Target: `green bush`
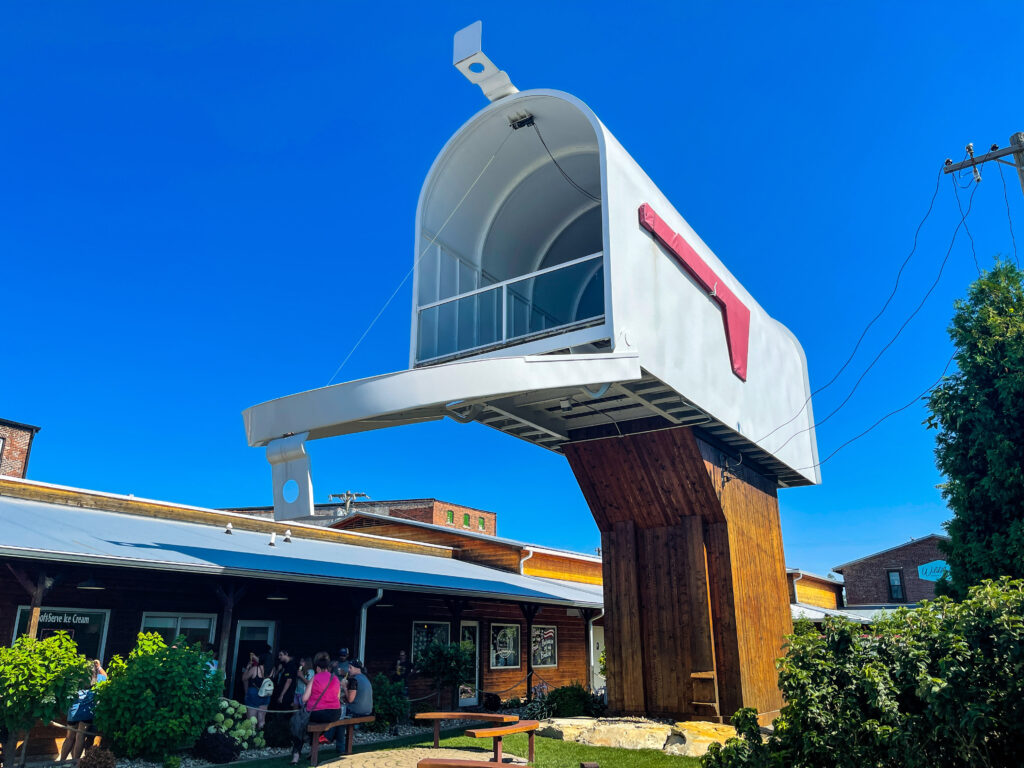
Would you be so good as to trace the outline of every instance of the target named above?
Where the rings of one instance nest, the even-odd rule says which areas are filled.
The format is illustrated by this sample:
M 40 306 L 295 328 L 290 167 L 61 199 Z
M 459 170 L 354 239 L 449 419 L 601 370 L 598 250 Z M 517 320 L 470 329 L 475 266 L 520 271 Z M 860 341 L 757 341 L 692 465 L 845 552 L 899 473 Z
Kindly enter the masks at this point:
M 460 643 L 433 642 L 424 649 L 417 659 L 416 667 L 419 672 L 433 679 L 436 685 L 441 689 L 450 688 L 453 708 L 458 709 L 458 689 L 460 684 L 471 681 L 475 677 L 476 653 L 473 644 L 467 641 Z
M 758 767 L 815 768 L 870 766 L 877 768 L 932 768 L 936 766 L 1020 766 L 1024 758 L 1024 581 L 1004 579 L 974 586 L 961 604 L 942 597 L 913 610 L 903 609 L 871 626 L 868 634 L 857 624 L 829 618 L 820 630 L 800 622 L 779 665 L 779 683 L 787 703 L 774 723 L 775 731 L 762 748 L 757 730 L 750 727 L 750 712 L 739 711 L 733 720 L 744 736 L 708 753 L 701 764 L 706 768 Z
M 182 761 L 180 756 L 176 755 L 170 755 L 164 758 L 164 759 L 162 768 L 181 768 Z
M 168 647 L 158 634 L 139 634 L 138 644 L 125 663 L 115 666 L 116 672 L 108 681 L 97 686 L 95 726 L 118 757 L 142 757 L 158 761 L 180 748 L 190 748 L 219 711 L 218 703 L 223 684 L 222 673 L 210 674 L 207 664 L 213 654 L 202 652 L 198 645 L 190 646 L 179 636 L 176 647 Z
M 532 720 L 543 720 L 552 716 L 551 709 L 547 702 L 546 696 L 536 696 L 533 700 L 528 702 L 522 707 L 521 714 L 523 719 Z
M 508 701 L 503 702 L 502 707 L 506 709 L 517 709 L 522 707 L 522 701 L 519 696 L 514 696 L 507 700 Z
M 11 647 L 0 647 L 0 730 L 6 734 L 3 744 L 4 765 L 10 768 L 14 765 L 15 741 L 30 729 L 37 719 L 45 722 L 63 717 L 79 689 L 88 684 L 90 676 L 90 665 L 88 659 L 78 653 L 76 645 L 65 632 L 58 632 L 43 640 L 20 636 Z
M 379 732 L 385 732 L 408 719 L 409 715 L 409 702 L 403 693 L 403 684 L 399 682 L 392 682 L 385 674 L 377 674 L 372 682 L 375 722 L 362 726 L 368 730 Z
M 227 763 L 237 759 L 240 753 L 240 746 L 237 741 L 233 739 L 225 733 L 218 731 L 214 732 L 204 731 L 193 748 L 193 754 L 198 758 L 216 764 Z
M 591 695 L 579 682 L 573 682 L 572 684 L 553 689 L 547 695 L 547 703 L 553 717 L 576 717 L 585 715 L 590 704 Z

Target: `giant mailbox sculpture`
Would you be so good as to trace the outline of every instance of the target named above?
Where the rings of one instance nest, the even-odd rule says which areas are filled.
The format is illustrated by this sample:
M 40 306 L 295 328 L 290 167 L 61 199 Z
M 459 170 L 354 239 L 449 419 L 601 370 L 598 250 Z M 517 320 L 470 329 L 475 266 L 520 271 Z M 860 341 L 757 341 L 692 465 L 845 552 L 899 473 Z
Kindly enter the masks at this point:
M 455 64 L 492 102 L 461 127 L 438 155 L 423 185 L 416 214 L 410 370 L 299 393 L 249 408 L 244 414 L 249 445 L 265 446 L 273 471 L 275 515 L 284 520 L 313 513 L 307 440 L 445 418 L 480 423 L 566 455 L 602 533 L 609 704 L 617 711 L 719 720 L 748 705 L 769 719 L 782 705 L 773 665 L 791 625 L 776 490 L 820 481 L 805 357 L 794 335 L 767 314 L 711 251 L 586 105 L 569 94 L 548 90 L 518 91 L 481 51 L 479 22 L 455 35 Z

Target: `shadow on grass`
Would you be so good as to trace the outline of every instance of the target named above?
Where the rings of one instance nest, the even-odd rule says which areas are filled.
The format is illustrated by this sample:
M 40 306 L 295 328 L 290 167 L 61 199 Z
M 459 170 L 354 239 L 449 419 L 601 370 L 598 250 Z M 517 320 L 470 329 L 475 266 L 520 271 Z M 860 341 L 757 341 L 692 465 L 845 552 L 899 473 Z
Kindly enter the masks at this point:
M 699 768 L 699 759 L 668 755 L 658 750 L 637 750 L 592 746 L 536 736 L 535 743 L 536 768 L 578 768 L 581 762 L 596 762 L 603 768 Z M 467 749 L 467 759 L 488 760 L 490 754 L 491 740 L 470 738 L 461 735 L 463 728 L 442 730 L 441 748 Z M 354 754 L 383 750 L 433 746 L 432 736 L 413 735 L 382 742 L 354 746 Z M 524 734 L 515 734 L 505 737 L 503 747 L 505 753 L 525 758 L 528 753 L 528 737 Z M 290 756 L 233 764 L 247 768 L 287 768 L 290 764 Z M 345 758 L 337 756 L 333 751 L 321 751 L 320 765 L 337 764 L 337 768 L 342 768 Z M 308 758 L 304 755 L 298 764 L 302 768 L 308 768 Z

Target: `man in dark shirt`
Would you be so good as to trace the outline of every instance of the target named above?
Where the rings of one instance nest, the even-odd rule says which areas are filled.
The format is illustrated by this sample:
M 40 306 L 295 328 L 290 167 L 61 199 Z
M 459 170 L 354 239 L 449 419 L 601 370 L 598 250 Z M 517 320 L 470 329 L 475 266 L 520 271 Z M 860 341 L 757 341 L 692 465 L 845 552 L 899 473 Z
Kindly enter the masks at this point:
M 289 708 L 292 703 L 298 674 L 298 661 L 294 659 L 288 650 L 283 649 L 278 652 L 279 665 L 281 670 L 275 684 L 274 702 L 282 708 Z

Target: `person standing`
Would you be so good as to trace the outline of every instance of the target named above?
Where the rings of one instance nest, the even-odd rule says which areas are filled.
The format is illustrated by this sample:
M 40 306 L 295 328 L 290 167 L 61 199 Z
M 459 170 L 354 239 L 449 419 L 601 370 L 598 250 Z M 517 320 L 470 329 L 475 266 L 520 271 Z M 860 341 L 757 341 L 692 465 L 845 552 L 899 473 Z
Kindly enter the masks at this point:
M 314 657 L 313 664 L 315 673 L 302 695 L 302 705 L 310 713 L 309 724 L 329 723 L 340 719 L 341 707 L 340 695 L 341 687 L 340 680 L 330 671 L 331 661 L 327 652 L 319 652 Z M 299 738 L 291 736 L 292 758 L 291 764 L 297 764 L 305 738 Z M 334 728 L 334 735 L 339 755 L 344 753 L 345 727 Z M 319 734 L 314 734 L 314 738 L 318 738 Z
M 265 723 L 267 706 L 270 700 L 270 696 L 260 696 L 259 692 L 265 676 L 264 667 L 259 658 L 254 652 L 250 652 L 249 661 L 242 673 L 242 681 L 245 688 L 245 705 L 247 709 L 246 717 L 256 717 L 258 729 L 262 729 Z
M 400 683 L 402 687 L 402 694 L 408 696 L 408 677 L 410 671 L 406 653 L 404 649 L 399 651 L 398 656 L 393 666 L 391 678 L 392 682 Z
M 372 686 L 369 680 L 363 672 L 363 666 L 361 660 L 352 660 L 349 665 L 348 691 L 347 696 L 349 717 L 359 717 L 371 715 L 373 711 L 373 697 Z
M 349 650 L 346 646 L 339 649 L 337 658 L 333 664 L 333 671 L 340 679 L 344 679 L 349 673 Z
M 59 760 L 62 762 L 70 756 L 73 761 L 78 761 L 85 749 L 87 740 L 91 740 L 95 733 L 93 724 L 95 705 L 95 685 L 108 679 L 99 659 L 93 659 L 91 669 L 90 687 L 79 691 L 76 699 L 68 713 L 67 723 L 76 726 L 69 730 L 62 745 Z
M 294 659 L 288 650 L 282 649 L 278 654 L 280 671 L 275 682 L 275 691 L 273 695 L 273 701 L 280 709 L 287 709 L 292 700 L 299 675 L 298 661 Z

